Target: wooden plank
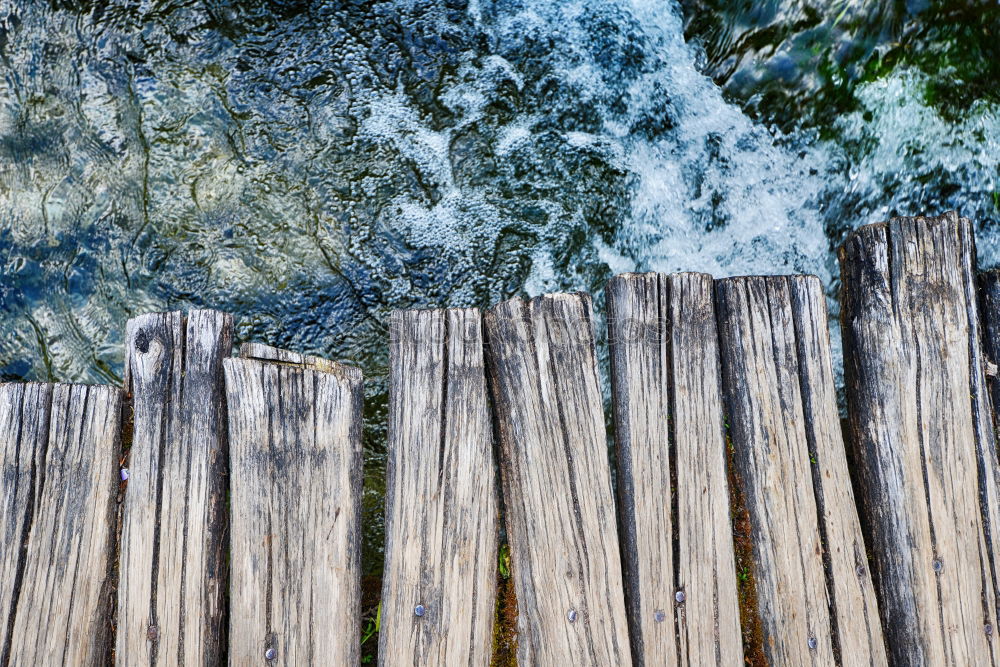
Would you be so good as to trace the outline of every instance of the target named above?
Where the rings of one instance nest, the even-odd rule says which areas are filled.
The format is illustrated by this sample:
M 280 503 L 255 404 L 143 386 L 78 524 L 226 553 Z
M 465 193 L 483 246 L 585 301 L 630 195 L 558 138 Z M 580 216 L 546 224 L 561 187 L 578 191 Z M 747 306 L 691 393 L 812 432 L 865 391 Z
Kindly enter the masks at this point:
M 743 664 L 743 658 L 725 457 L 725 440 L 712 276 L 691 273 L 670 275 L 651 273 L 619 275 L 610 281 L 606 290 L 618 467 L 619 519 L 633 655 L 637 664 L 687 665 L 692 663 Z
M 897 664 L 996 664 L 997 599 L 997 462 L 985 382 L 974 281 L 975 253 L 970 222 L 951 213 L 937 218 L 896 218 L 887 223 L 862 227 L 846 241 L 840 252 L 843 282 L 843 330 L 850 431 L 855 452 L 862 509 L 870 529 L 877 587 L 884 616 L 891 659 Z
M 360 567 L 360 512 L 362 473 L 361 425 L 363 392 L 361 373 L 356 368 L 350 376 L 252 359 L 227 359 L 224 363 L 228 403 L 231 468 L 231 563 L 229 657 L 230 664 L 353 665 L 359 662 Z
M 226 572 L 226 425 L 221 361 L 231 354 L 233 323 L 231 315 L 212 310 L 193 310 L 186 319 L 180 312 L 144 314 L 127 323 L 125 388 L 132 396 L 133 432 L 129 458 L 130 475 L 125 497 L 121 545 L 116 662 L 121 665 L 215 664 L 224 656 Z
M 591 302 L 586 294 L 553 294 L 526 301 L 516 297 L 486 312 L 488 369 L 501 447 L 502 487 L 518 609 L 518 661 L 525 665 L 631 665 L 631 661 L 602 402 L 598 383 Z
M 724 391 L 737 475 L 752 527 L 755 585 L 764 638 L 763 650 L 771 665 L 886 665 L 884 641 L 847 465 L 836 402 L 825 301 L 820 281 L 812 276 L 734 277 L 717 282 L 716 289 Z
M 0 385 L 0 432 L 4 449 L 2 487 L 5 508 L 3 542 L 3 665 L 106 665 L 111 656 L 116 529 L 117 459 L 120 447 L 121 391 L 111 386 L 57 385 Z
M 496 591 L 498 513 L 492 445 L 492 428 L 486 390 L 480 313 L 474 309 L 395 311 L 391 319 L 389 432 L 386 507 L 386 538 L 379 659 L 384 665 L 489 665 L 491 661 Z
M 11 617 L 16 611 L 16 606 L 23 579 L 27 540 L 38 498 L 40 480 L 44 468 L 53 385 L 35 383 L 25 384 L 0 384 L 0 451 L 2 466 L 0 489 L 3 504 L 0 513 L 0 611 L 4 614 L 0 628 L 0 665 L 9 665 Z

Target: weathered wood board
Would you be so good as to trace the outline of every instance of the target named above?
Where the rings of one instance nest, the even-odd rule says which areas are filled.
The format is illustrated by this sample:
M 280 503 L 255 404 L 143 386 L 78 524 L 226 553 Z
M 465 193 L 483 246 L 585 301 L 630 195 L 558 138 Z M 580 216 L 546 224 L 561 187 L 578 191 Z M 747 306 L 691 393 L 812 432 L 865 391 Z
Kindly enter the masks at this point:
M 111 659 L 112 637 L 116 509 L 122 397 L 120 389 L 107 386 L 24 384 L 4 384 L 0 386 L 0 448 L 3 470 L 0 485 L 3 500 L 0 598 L 3 665 L 104 665 Z
M 391 319 L 389 431 L 386 508 L 386 538 L 379 659 L 384 665 L 490 665 L 496 593 L 498 513 L 492 443 L 492 426 L 485 379 L 481 319 L 478 309 L 396 311 Z
M 192 310 L 186 318 L 179 312 L 145 314 L 127 322 L 125 388 L 132 395 L 133 433 L 128 460 L 129 478 L 125 496 L 121 544 L 116 663 L 120 665 L 216 664 L 224 656 L 226 577 L 226 497 L 227 443 L 222 361 L 231 354 L 233 323 L 231 315 L 211 310 Z
M 849 420 L 863 513 L 870 530 L 876 584 L 885 620 L 890 657 L 894 664 L 986 665 L 997 664 L 997 460 L 985 378 L 975 286 L 975 253 L 971 224 L 953 213 L 936 218 L 894 218 L 891 222 L 862 227 L 849 237 L 840 251 L 843 287 L 842 324 Z
M 552 294 L 526 301 L 516 297 L 486 312 L 488 370 L 501 448 L 502 485 L 518 610 L 518 662 L 523 665 L 630 665 L 631 659 L 603 409 L 598 382 L 591 301 L 585 294 Z
M 836 401 L 825 301 L 820 280 L 811 276 L 736 277 L 716 282 L 716 291 L 724 393 L 737 474 L 752 526 L 755 586 L 764 639 L 763 651 L 772 665 L 886 665 L 884 638 L 850 480 Z
M 229 414 L 232 549 L 230 597 L 229 656 L 230 664 L 319 665 L 356 665 L 359 659 L 360 567 L 360 509 L 362 474 L 361 428 L 363 391 L 361 371 L 341 365 L 336 373 L 253 359 L 226 359 L 224 365 Z
M 633 656 L 637 664 L 662 665 L 716 664 L 739 665 L 743 660 L 725 455 L 725 441 L 712 277 L 704 274 L 646 274 L 621 274 L 610 281 L 606 290 L 618 467 L 619 520 Z

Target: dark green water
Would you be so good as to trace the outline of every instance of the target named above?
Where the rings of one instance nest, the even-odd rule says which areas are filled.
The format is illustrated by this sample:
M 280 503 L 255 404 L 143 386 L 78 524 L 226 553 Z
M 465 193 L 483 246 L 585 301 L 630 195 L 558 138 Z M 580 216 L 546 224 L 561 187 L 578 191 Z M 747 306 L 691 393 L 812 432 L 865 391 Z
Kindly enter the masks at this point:
M 700 270 L 717 274 L 815 272 L 836 293 L 835 248 L 849 229 L 887 216 L 957 209 L 977 223 L 981 265 L 1000 264 L 1000 7 L 997 3 L 697 2 L 462 2 L 223 3 L 219 2 L 70 3 L 6 2 L 0 12 L 0 380 L 120 381 L 124 320 L 143 311 L 208 307 L 230 310 L 238 317 L 238 336 L 359 364 L 367 376 L 367 565 L 378 568 L 384 444 L 387 317 L 394 307 L 487 306 L 513 294 L 579 288 L 600 295 L 606 278 L 624 270 Z

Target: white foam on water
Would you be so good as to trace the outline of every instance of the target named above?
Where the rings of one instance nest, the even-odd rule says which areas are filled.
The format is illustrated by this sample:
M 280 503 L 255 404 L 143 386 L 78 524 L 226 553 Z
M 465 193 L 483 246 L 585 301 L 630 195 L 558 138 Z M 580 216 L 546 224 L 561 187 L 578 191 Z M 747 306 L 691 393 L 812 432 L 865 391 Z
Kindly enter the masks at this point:
M 892 215 L 937 214 L 953 207 L 978 224 L 989 216 L 996 217 L 1000 206 L 1000 107 L 980 100 L 965 111 L 960 119 L 947 119 L 926 102 L 927 76 L 917 70 L 901 67 L 882 78 L 859 86 L 856 94 L 862 108 L 838 119 L 835 126 L 842 143 L 862 146 L 852 160 L 842 196 L 832 196 L 832 206 L 847 211 L 851 201 L 862 202 L 856 213 L 860 224 L 888 219 Z M 980 227 L 977 231 L 977 246 L 981 268 L 988 268 L 1000 262 L 1000 229 Z M 942 192 L 941 182 L 959 183 L 961 188 L 950 194 Z

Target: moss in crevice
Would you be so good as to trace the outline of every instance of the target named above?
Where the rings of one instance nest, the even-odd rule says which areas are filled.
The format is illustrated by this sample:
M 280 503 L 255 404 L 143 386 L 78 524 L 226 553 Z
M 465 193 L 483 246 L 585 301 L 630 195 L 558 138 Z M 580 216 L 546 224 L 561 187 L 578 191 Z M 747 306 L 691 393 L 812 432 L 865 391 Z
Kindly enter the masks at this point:
M 764 650 L 764 638 L 757 597 L 756 585 L 754 577 L 754 567 L 751 520 L 743 498 L 741 482 L 735 469 L 734 448 L 731 439 L 727 433 L 728 476 L 730 496 L 730 514 L 733 527 L 733 536 L 743 647 L 746 665 L 765 667 L 768 663 Z
M 493 634 L 493 652 L 491 662 L 491 667 L 517 667 L 517 622 L 518 610 L 513 578 L 509 576 L 504 576 L 498 572 L 497 579 L 497 595 Z

